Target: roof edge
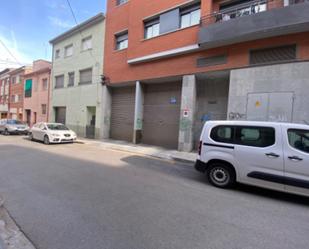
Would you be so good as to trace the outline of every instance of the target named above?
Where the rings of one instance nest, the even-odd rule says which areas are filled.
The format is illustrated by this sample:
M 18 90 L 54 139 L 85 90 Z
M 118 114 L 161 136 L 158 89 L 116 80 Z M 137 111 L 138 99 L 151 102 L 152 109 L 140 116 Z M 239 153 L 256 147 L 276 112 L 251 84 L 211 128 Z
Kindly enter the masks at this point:
M 85 29 L 96 24 L 105 19 L 105 15 L 101 12 L 96 15 L 85 21 L 79 24 L 67 31 L 63 33 L 49 41 L 49 43 L 53 45 L 54 44 L 63 40 L 71 36 L 76 33 Z

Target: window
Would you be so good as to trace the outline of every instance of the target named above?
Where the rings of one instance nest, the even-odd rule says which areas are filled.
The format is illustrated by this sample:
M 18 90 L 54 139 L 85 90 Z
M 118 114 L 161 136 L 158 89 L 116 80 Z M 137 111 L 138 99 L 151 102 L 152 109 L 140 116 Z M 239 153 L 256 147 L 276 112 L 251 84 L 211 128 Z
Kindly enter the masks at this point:
M 184 28 L 199 24 L 201 15 L 200 5 L 194 5 L 196 6 L 192 6 L 181 11 L 180 16 L 181 14 L 180 23 L 180 28 Z
M 63 88 L 64 86 L 64 75 L 59 75 L 61 76 L 56 76 L 55 79 L 55 88 Z
M 116 0 L 116 5 L 118 6 L 128 2 L 128 0 Z
M 228 143 L 233 143 L 233 139 L 234 135 L 233 136 L 234 130 L 234 128 L 230 126 L 217 126 L 212 129 L 210 137 L 215 141 L 217 142 Z
M 57 49 L 55 52 L 55 57 L 56 59 L 60 58 L 60 49 Z
M 25 97 L 28 98 L 32 96 L 32 79 L 27 79 L 25 83 Z
M 290 129 L 288 131 L 288 138 L 290 146 L 291 146 L 294 148 L 303 152 L 309 153 L 309 130 Z
M 11 98 L 11 102 L 13 103 L 17 102 L 15 100 L 15 95 L 12 95 Z
M 70 72 L 72 73 L 68 73 L 68 87 L 74 86 L 74 79 L 75 81 L 74 77 L 75 79 L 74 75 L 75 76 L 74 72 Z
M 73 45 L 68 45 L 70 46 L 66 46 L 65 49 L 65 57 L 69 57 L 73 55 Z
M 22 95 L 18 95 L 18 101 L 21 102 L 22 100 Z
M 235 138 L 235 143 L 238 144 L 247 146 L 260 147 L 267 147 L 272 145 L 275 144 L 275 130 L 274 128 L 266 127 L 236 127 Z
M 83 51 L 87 50 L 92 49 L 92 37 L 86 37 L 88 38 L 84 38 L 82 41 L 82 51 Z
M 80 81 L 79 83 L 80 85 L 85 84 L 91 84 L 92 82 L 92 67 L 91 69 L 87 69 L 83 70 L 80 71 Z
M 47 113 L 47 105 L 46 104 L 42 104 L 41 107 L 42 115 L 46 115 Z
M 16 84 L 16 77 L 12 77 L 12 84 Z
M 48 90 L 48 79 L 43 79 L 42 82 L 42 90 L 44 91 Z
M 128 33 L 126 30 L 126 32 L 119 34 L 118 34 L 114 37 L 116 37 L 116 50 L 120 50 L 128 48 Z
M 145 22 L 145 38 L 147 39 L 158 36 L 160 33 L 160 25 L 159 18 L 156 19 L 151 21 Z

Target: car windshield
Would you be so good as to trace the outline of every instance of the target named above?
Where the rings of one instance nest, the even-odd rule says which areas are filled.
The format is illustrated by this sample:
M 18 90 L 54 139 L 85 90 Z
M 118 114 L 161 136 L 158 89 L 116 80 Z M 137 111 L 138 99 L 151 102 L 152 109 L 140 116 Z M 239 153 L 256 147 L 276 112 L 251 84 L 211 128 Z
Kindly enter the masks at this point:
M 24 124 L 20 121 L 16 120 L 9 120 L 8 119 L 7 124 L 12 125 L 17 125 Z
M 48 129 L 53 130 L 69 130 L 65 125 L 59 124 L 49 124 L 47 125 Z

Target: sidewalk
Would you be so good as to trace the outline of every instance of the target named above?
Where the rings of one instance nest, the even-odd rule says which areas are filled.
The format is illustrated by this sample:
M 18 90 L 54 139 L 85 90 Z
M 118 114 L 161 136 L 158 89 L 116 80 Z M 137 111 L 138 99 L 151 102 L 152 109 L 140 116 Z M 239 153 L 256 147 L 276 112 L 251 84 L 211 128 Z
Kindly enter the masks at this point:
M 26 237 L 23 233 L 15 223 L 15 221 L 11 218 L 9 214 L 3 205 L 4 203 L 4 198 L 0 196 L 0 249 L 35 249 L 35 248 L 32 244 Z
M 77 140 L 77 143 L 93 145 L 98 146 L 104 149 L 109 149 L 123 151 L 138 154 L 149 156 L 162 159 L 169 160 L 178 161 L 188 163 L 195 163 L 197 156 L 197 152 L 182 152 L 175 150 L 170 150 L 160 147 L 148 145 L 140 144 L 134 144 L 122 141 L 112 140 L 94 140 L 81 138 Z

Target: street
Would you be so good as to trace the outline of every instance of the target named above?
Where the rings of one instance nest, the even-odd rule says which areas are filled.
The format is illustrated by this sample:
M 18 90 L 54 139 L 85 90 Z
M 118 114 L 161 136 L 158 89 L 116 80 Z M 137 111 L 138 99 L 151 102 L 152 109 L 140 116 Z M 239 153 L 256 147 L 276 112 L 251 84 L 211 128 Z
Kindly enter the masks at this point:
M 205 177 L 194 170 L 192 165 L 172 162 L 117 151 L 101 149 L 95 146 L 82 144 L 52 145 L 47 146 L 37 142 L 32 142 L 21 136 L 0 136 L 0 194 L 6 198 L 5 206 L 21 229 L 37 248 L 42 249 L 217 249 L 289 249 L 308 248 L 309 240 L 309 198 L 302 197 L 241 185 L 231 190 L 222 190 L 209 185 Z

